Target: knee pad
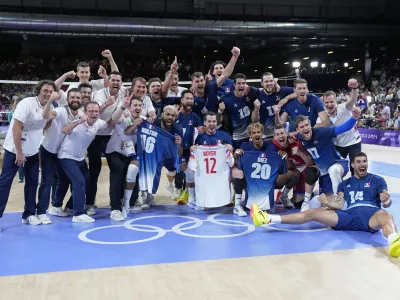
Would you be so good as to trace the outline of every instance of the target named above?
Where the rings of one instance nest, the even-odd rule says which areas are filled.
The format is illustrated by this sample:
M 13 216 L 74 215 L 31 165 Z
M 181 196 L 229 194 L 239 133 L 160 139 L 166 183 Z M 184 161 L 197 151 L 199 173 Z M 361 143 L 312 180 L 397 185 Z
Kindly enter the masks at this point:
M 332 178 L 339 178 L 339 180 L 342 176 L 343 167 L 342 166 L 338 164 L 333 164 L 328 170 L 329 176 Z
M 176 170 L 170 171 L 168 169 L 167 175 L 173 177 L 176 175 Z
M 127 182 L 132 183 L 136 182 L 136 178 L 139 171 L 138 167 L 136 165 L 132 164 L 130 164 L 127 171 L 126 180 Z
M 188 183 L 194 183 L 195 181 L 195 172 L 187 168 L 184 172 L 185 174 L 187 184 Z
M 318 169 L 313 167 L 307 167 L 306 170 L 306 183 L 311 186 L 315 184 L 317 182 L 319 173 Z

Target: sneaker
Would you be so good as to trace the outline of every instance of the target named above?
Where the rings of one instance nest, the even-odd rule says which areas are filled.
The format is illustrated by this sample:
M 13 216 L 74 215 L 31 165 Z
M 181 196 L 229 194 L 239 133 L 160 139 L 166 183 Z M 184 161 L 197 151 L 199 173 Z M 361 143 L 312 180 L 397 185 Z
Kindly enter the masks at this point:
M 25 219 L 22 219 L 22 224 L 25 224 L 34 225 L 34 226 L 42 224 L 42 223 L 38 218 L 37 216 L 33 215 L 32 215 Z
M 310 209 L 309 202 L 307 201 L 303 201 L 301 208 L 301 212 L 302 212 L 306 211 Z
M 68 215 L 68 214 L 64 209 L 63 211 L 62 207 L 51 207 L 48 211 L 49 214 L 56 216 L 63 217 L 67 217 Z
M 393 257 L 400 257 L 400 234 L 391 244 L 389 248 L 389 254 Z
M 87 205 L 86 208 L 86 214 L 90 216 L 91 215 L 95 215 L 96 213 L 96 208 L 95 210 L 94 205 Z
M 154 206 L 154 196 L 152 194 L 147 192 L 147 196 L 145 201 L 143 201 L 142 207 L 141 205 L 142 210 L 146 210 L 150 208 L 153 204 Z
M 167 192 L 173 196 L 174 194 L 174 187 L 173 183 L 171 183 L 167 181 L 166 183 L 166 187 L 165 188 Z
M 180 196 L 182 193 L 182 189 L 178 189 L 176 188 L 175 187 L 174 192 L 172 197 L 174 201 L 178 201 L 177 200 Z
M 205 209 L 205 207 L 200 206 L 199 207 L 196 203 L 194 209 L 200 211 L 206 210 Z
M 51 219 L 45 214 L 41 214 L 37 216 L 37 217 L 41 223 L 45 225 L 50 224 L 52 223 Z
M 74 212 L 73 214 L 73 209 L 71 209 L 66 207 L 65 206 L 64 211 L 67 215 L 68 216 L 73 216 Z
M 18 179 L 19 184 L 20 183 L 23 183 L 24 181 L 24 179 Z
M 184 190 L 181 194 L 179 198 L 177 200 L 177 204 L 180 205 L 186 205 L 184 204 L 188 203 L 189 194 L 187 190 Z
M 233 210 L 233 213 L 241 217 L 243 217 L 247 216 L 247 214 L 242 207 L 243 206 L 237 205 L 236 204 Z
M 271 220 L 267 212 L 264 212 L 261 210 L 259 208 L 256 204 L 253 204 L 251 209 L 250 212 L 250 216 L 254 224 L 254 225 L 259 226 L 271 223 Z
M 75 216 L 72 218 L 72 222 L 79 223 L 91 223 L 95 222 L 95 219 L 92 218 L 86 214 L 81 214 L 83 215 Z
M 191 208 L 194 209 L 195 209 L 196 205 L 195 201 L 192 201 L 190 199 L 186 205 Z
M 284 208 L 288 209 L 292 209 L 294 206 L 294 205 L 287 195 L 282 195 L 280 198 L 280 199 L 283 203 L 284 204 Z
M 112 212 L 111 210 L 110 218 L 115 221 L 124 221 L 126 217 L 123 214 L 120 210 L 113 210 Z

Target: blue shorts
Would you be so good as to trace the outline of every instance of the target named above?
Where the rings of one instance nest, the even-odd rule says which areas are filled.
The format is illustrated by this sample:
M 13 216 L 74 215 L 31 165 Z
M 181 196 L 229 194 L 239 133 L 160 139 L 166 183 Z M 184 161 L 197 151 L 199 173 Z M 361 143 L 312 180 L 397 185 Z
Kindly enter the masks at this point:
M 380 208 L 371 207 L 367 206 L 360 206 L 352 208 L 346 210 L 337 210 L 335 211 L 338 216 L 338 222 L 336 226 L 331 229 L 337 230 L 358 231 L 362 231 L 374 233 L 378 231 L 370 228 L 369 225 L 369 221 L 375 213 L 381 210 Z
M 138 161 L 139 159 L 139 158 L 136 154 L 131 156 L 130 157 L 131 161 Z
M 328 194 L 333 194 L 333 191 L 331 179 L 329 175 L 330 174 L 328 174 L 321 176 L 319 179 L 319 194 L 323 194 L 321 193 Z M 343 176 L 344 176 L 348 173 L 349 169 L 348 161 L 339 161 L 334 163 L 341 164 L 344 170 Z
M 179 158 L 179 162 L 180 164 L 184 163 L 188 163 L 189 162 L 190 154 L 190 149 L 185 149 L 187 150 L 183 150 L 182 156 Z

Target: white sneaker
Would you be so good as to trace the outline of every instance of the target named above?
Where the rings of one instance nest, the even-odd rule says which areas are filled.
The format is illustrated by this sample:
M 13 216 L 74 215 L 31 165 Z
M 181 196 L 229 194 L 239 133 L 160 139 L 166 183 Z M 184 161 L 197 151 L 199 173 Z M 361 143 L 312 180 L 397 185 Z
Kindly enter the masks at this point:
M 243 217 L 247 216 L 247 214 L 242 207 L 243 206 L 237 205 L 236 204 L 233 210 L 233 213 L 241 217 Z
M 90 205 L 86 206 L 86 214 L 90 216 L 90 215 L 94 215 L 96 214 L 96 210 L 94 206 L 95 205 Z
M 294 205 L 287 195 L 286 196 L 282 195 L 281 195 L 280 199 L 284 205 L 284 208 L 291 209 L 295 206 Z
M 196 204 L 195 200 L 194 200 L 190 198 L 189 197 L 188 203 L 186 205 L 191 208 L 194 209 L 195 209 L 196 205 Z
M 147 192 L 146 194 L 147 196 L 141 207 L 143 211 L 144 210 L 150 209 L 151 206 L 154 205 L 154 196 L 150 193 Z
M 122 212 L 118 210 L 113 210 L 112 212 L 111 210 L 110 218 L 115 221 L 124 221 L 125 219 L 125 218 Z
M 64 212 L 66 212 L 68 216 L 73 216 L 74 212 L 73 214 L 73 209 L 72 209 L 65 207 L 64 210 Z
M 172 196 L 172 200 L 175 200 L 179 198 L 182 192 L 182 189 L 179 189 L 175 188 Z
M 302 212 L 306 211 L 310 209 L 309 204 L 309 202 L 307 201 L 303 201 L 301 208 L 301 212 Z
M 52 223 L 51 219 L 45 214 L 41 214 L 37 216 L 37 217 L 41 223 L 45 225 L 50 224 Z
M 83 215 L 75 216 L 72 218 L 72 222 L 79 223 L 90 223 L 95 222 L 95 219 L 94 219 L 90 217 L 86 214 L 81 214 Z
M 165 187 L 167 192 L 172 195 L 174 194 L 174 187 L 173 183 L 171 183 L 167 181 L 166 183 L 166 187 Z
M 37 216 L 33 215 L 32 215 L 25 219 L 22 219 L 22 224 L 25 224 L 34 225 L 34 226 L 42 224 L 42 223 L 38 218 Z
M 67 217 L 68 215 L 68 214 L 64 209 L 63 211 L 62 207 L 51 207 L 48 211 L 49 214 L 56 216 L 63 217 Z

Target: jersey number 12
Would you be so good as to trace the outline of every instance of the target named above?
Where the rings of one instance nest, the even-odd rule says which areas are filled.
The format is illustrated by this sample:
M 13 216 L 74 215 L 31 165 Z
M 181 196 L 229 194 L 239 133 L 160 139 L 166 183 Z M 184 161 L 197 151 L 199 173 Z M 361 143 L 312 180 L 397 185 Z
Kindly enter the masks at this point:
M 204 159 L 206 166 L 206 173 L 209 174 L 216 174 L 215 165 L 216 167 L 216 158 L 210 157 L 212 158 L 204 158 Z

